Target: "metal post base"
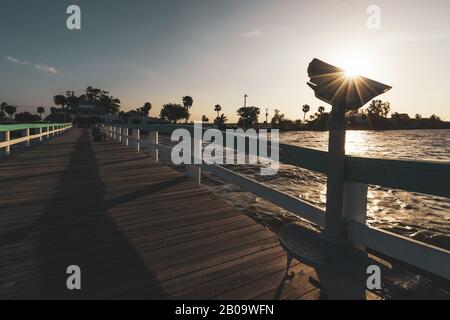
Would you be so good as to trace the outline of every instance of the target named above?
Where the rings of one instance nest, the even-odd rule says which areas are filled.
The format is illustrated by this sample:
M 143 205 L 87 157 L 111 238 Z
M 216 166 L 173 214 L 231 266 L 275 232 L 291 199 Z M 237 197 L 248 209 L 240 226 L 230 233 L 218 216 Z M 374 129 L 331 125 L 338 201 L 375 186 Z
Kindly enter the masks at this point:
M 360 273 L 362 270 L 366 270 L 370 260 L 365 252 L 352 247 L 349 243 L 332 241 L 319 233 L 308 230 L 297 224 L 293 223 L 285 226 L 279 231 L 279 238 L 282 245 L 288 253 L 288 256 L 292 256 L 301 261 L 313 267 L 320 267 L 341 273 L 352 274 Z

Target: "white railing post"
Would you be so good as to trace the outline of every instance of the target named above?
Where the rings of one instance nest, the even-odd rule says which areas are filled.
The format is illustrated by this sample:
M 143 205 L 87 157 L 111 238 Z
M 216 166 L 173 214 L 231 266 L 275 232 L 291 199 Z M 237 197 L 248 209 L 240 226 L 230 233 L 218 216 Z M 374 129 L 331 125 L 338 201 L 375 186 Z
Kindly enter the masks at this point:
M 186 164 L 186 175 L 192 178 L 193 182 L 197 185 L 201 185 L 201 169 L 200 165 L 190 164 Z
M 125 130 L 125 145 L 128 146 L 129 146 L 129 128 L 124 128 Z
M 25 134 L 27 138 L 26 142 L 26 146 L 29 147 L 30 147 L 31 143 L 30 138 L 30 128 L 26 128 L 28 129 L 25 129 Z
M 197 164 L 195 164 L 195 157 L 197 157 L 196 150 L 196 138 L 192 139 L 191 157 L 190 155 L 191 163 L 192 164 L 186 164 L 186 174 L 193 179 L 194 184 L 199 185 L 201 185 L 201 165 Z M 200 149 L 199 151 L 201 155 L 202 145 L 202 141 L 201 139 L 197 142 L 198 144 Z
M 158 144 L 158 132 L 151 132 L 150 130 L 149 135 L 149 142 L 155 145 L 150 145 L 150 155 L 157 163 L 159 160 L 159 155 L 158 150 L 156 145 Z
M 344 196 L 343 213 L 344 217 L 347 222 L 356 222 L 365 225 L 367 218 L 367 203 L 368 185 L 366 184 L 348 181 L 345 181 L 344 188 Z M 364 250 L 364 246 L 360 245 L 356 243 L 354 247 Z
M 42 132 L 43 134 L 43 130 L 41 126 L 39 129 L 40 138 L 39 136 L 39 141 L 42 142 L 43 141 Z
M 140 129 L 134 129 L 133 136 L 134 134 L 136 149 L 139 153 L 140 151 Z
M 6 131 L 5 134 L 5 141 L 8 142 L 11 140 L 10 137 L 10 131 Z M 5 151 L 6 155 L 10 155 L 10 145 L 7 145 L 5 149 Z
M 121 144 L 123 140 L 122 134 L 123 136 L 123 132 L 122 127 L 119 127 L 118 130 L 118 140 Z
M 366 184 L 348 181 L 346 181 L 344 187 L 344 215 L 347 220 L 352 220 L 364 224 L 366 223 L 367 203 L 368 185 Z

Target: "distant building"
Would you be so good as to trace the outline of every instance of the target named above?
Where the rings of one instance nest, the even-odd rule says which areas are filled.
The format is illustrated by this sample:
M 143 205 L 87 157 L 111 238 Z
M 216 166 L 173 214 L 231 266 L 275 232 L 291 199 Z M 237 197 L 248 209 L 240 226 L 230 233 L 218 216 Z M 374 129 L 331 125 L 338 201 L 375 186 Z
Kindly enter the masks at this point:
M 70 114 L 72 118 L 80 117 L 82 118 L 97 117 L 101 117 L 105 115 L 106 113 L 105 108 L 101 106 L 99 106 L 92 104 L 79 104 L 79 105 L 71 107 L 69 110 L 69 114 Z
M 149 124 L 160 123 L 165 122 L 158 118 L 144 116 L 136 110 L 132 110 L 125 113 L 126 121 L 129 124 Z
M 358 112 L 358 110 L 351 110 L 346 113 L 346 117 L 348 122 L 353 125 L 362 126 L 368 123 L 368 121 L 367 116 L 363 113 Z
M 391 115 L 392 120 L 393 119 L 404 120 L 409 120 L 410 118 L 408 114 L 406 113 L 395 113 Z
M 76 125 L 83 126 L 88 125 L 88 126 L 98 122 L 110 123 L 119 121 L 119 117 L 115 115 L 111 115 L 106 113 L 105 107 L 94 104 L 84 103 L 86 104 L 81 104 L 72 106 L 68 109 L 68 113 L 71 118 L 71 121 Z

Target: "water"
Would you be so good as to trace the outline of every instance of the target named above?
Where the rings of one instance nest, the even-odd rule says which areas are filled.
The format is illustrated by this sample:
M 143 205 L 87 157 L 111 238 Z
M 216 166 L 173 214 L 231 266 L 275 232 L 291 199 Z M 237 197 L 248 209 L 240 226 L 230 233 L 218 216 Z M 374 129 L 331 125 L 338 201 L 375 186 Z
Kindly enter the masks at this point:
M 403 235 L 450 250 L 450 199 L 369 185 L 368 200 L 368 225 Z M 442 161 L 450 164 L 450 130 L 410 130 L 408 131 L 348 131 L 347 136 L 347 142 L 346 146 L 347 154 L 358 156 L 381 158 Z M 300 168 L 281 164 L 280 169 L 277 175 L 264 177 L 259 175 L 259 169 L 254 166 L 232 166 L 233 170 L 325 209 L 326 193 L 326 176 Z M 296 219 L 290 213 L 231 184 L 225 182 L 207 173 L 202 183 L 213 192 L 234 206 L 250 214 L 261 222 L 272 227 L 283 224 L 287 220 Z M 281 133 L 280 140 L 284 143 L 323 150 L 327 151 L 328 132 L 288 132 Z

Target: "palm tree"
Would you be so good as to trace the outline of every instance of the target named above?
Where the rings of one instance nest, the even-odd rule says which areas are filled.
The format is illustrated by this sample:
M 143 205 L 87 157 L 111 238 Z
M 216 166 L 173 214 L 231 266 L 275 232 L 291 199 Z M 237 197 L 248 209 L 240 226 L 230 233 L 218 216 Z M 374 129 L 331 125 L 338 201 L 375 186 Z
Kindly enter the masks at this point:
M 305 121 L 306 113 L 308 113 L 310 110 L 310 106 L 306 104 L 304 106 L 303 104 L 302 110 L 304 114 L 304 118 L 303 121 Z
M 215 123 L 219 129 L 220 130 L 226 129 L 225 128 L 225 124 L 228 120 L 226 116 L 223 114 L 221 115 L 215 119 Z
M 186 125 L 189 118 L 190 114 L 189 113 L 189 109 L 192 107 L 193 103 L 193 98 L 190 96 L 183 96 L 182 99 L 183 105 L 186 110 L 186 116 L 185 121 Z
M 8 105 L 6 102 L 2 102 L 4 103 L 1 103 L 0 107 L 0 111 L 4 112 L 5 107 Z
M 202 118 L 202 120 L 203 124 L 207 124 L 209 121 L 209 119 L 205 116 L 207 115 L 203 115 Z
M 150 111 L 152 108 L 152 104 L 150 102 L 146 102 L 141 109 L 143 114 L 147 117 L 149 116 Z
M 4 110 L 7 105 L 7 104 L 8 103 L 4 102 L 0 105 L 0 120 L 4 118 L 5 116 L 5 112 Z
M 13 115 L 16 113 L 17 109 L 17 107 L 8 105 L 4 107 L 4 111 L 9 115 L 11 119 L 13 119 Z
M 318 107 L 318 112 L 319 114 L 323 114 L 325 110 L 325 107 L 321 106 Z
M 216 106 L 215 104 L 214 111 L 218 112 L 217 113 L 217 118 L 219 118 L 219 113 L 222 109 L 220 105 L 218 103 Z
M 42 115 L 45 111 L 44 107 L 38 107 L 37 110 L 38 115 L 39 113 L 40 119 L 42 122 Z
M 144 123 L 144 117 L 148 117 L 150 111 L 152 107 L 152 104 L 150 102 L 146 102 L 142 107 L 136 109 L 136 111 L 140 114 L 142 119 L 142 123 Z

